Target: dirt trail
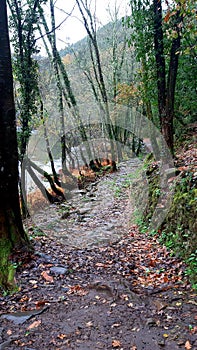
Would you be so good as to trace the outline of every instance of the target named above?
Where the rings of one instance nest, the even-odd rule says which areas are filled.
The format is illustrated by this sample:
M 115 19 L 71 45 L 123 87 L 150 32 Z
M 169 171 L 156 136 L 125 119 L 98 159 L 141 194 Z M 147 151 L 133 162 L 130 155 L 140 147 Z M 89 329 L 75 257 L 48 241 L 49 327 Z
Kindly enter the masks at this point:
M 196 297 L 184 275 L 184 264 L 169 253 L 166 248 L 160 246 L 156 237 L 151 237 L 146 234 L 140 234 L 136 225 L 130 223 L 133 209 L 129 200 L 128 183 L 128 173 L 132 182 L 135 177 L 136 170 L 141 165 L 140 161 L 134 160 L 121 164 L 118 172 L 107 176 L 91 186 L 85 193 L 78 192 L 64 205 L 48 208 L 34 217 L 34 222 L 38 222 L 45 235 L 41 236 L 39 230 L 34 237 L 35 253 L 22 259 L 16 275 L 20 290 L 14 295 L 0 297 L 1 308 L 0 315 L 0 350 L 4 349 L 15 350 L 19 349 L 30 350 L 46 349 L 57 350 L 73 349 L 88 350 L 108 349 L 131 350 L 160 350 L 197 349 L 196 332 Z
M 142 166 L 142 162 L 136 158 L 123 162 L 116 173 L 108 174 L 100 181 L 93 182 L 86 190 L 81 190 L 75 189 L 71 194 L 71 199 L 64 204 L 58 206 L 58 210 L 54 210 L 54 206 L 49 206 L 48 210 L 45 209 L 34 215 L 32 220 L 36 223 L 39 223 L 39 227 L 50 236 L 55 237 L 63 242 L 66 246 L 74 248 L 83 248 L 96 246 L 115 241 L 123 234 L 127 232 L 129 227 L 133 209 L 129 197 L 129 187 L 135 179 L 135 172 Z

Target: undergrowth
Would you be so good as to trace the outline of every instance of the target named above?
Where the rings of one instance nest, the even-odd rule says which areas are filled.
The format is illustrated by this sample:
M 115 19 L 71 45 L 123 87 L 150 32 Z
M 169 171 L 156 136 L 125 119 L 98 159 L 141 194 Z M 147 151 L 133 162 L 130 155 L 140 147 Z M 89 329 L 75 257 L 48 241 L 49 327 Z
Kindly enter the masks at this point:
M 196 215 L 197 193 L 196 183 L 197 175 L 193 167 L 188 167 L 187 169 L 180 172 L 173 181 L 174 191 L 171 206 L 162 224 L 156 232 L 152 232 L 149 234 L 157 234 L 160 243 L 165 245 L 169 249 L 178 257 L 185 261 L 187 266 L 186 273 L 189 277 L 192 284 L 193 288 L 197 289 L 197 223 Z M 149 222 L 157 205 L 160 193 L 158 168 L 156 164 L 151 161 L 150 162 L 147 168 L 148 189 L 149 187 L 148 203 L 143 213 L 140 214 L 137 219 L 141 232 L 147 232 Z

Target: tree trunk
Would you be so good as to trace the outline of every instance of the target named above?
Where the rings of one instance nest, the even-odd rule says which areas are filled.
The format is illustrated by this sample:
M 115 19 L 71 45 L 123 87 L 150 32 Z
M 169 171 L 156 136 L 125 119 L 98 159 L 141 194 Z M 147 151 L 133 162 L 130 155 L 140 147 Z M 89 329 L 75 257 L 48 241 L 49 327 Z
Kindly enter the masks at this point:
M 175 88 L 178 68 L 178 64 L 179 52 L 181 41 L 180 30 L 181 26 L 180 25 L 183 18 L 179 11 L 177 11 L 174 21 L 174 29 L 176 32 L 176 37 L 172 39 L 172 43 L 170 55 L 169 71 L 168 72 L 167 85 L 166 82 L 165 66 L 164 49 L 164 45 L 162 23 L 162 4 L 161 0 L 153 0 L 154 14 L 154 36 L 155 54 L 157 70 L 158 101 L 158 105 L 160 121 L 162 135 L 163 135 L 169 149 L 173 154 L 173 128 L 174 110 Z
M 25 161 L 25 167 L 29 173 L 35 183 L 41 191 L 43 195 L 47 196 L 48 199 L 50 203 L 54 203 L 56 198 L 47 191 L 47 190 L 39 179 L 36 175 L 32 170 L 31 168 L 33 168 L 39 173 L 47 179 L 53 192 L 58 196 L 62 198 L 62 200 L 65 200 L 65 197 L 63 193 L 60 189 L 55 186 L 55 183 L 52 177 L 45 171 L 44 171 L 32 161 L 28 158 L 26 158 Z
M 157 71 L 157 79 L 158 101 L 158 105 L 160 121 L 161 128 L 161 130 L 163 125 L 165 125 L 166 111 L 166 85 L 165 68 L 164 47 L 163 39 L 162 20 L 162 7 L 161 0 L 155 0 L 153 1 L 154 7 L 154 39 L 155 55 Z
M 50 161 L 52 173 L 54 178 L 54 182 L 59 186 L 61 187 L 61 182 L 59 180 L 58 176 L 56 172 L 54 161 L 51 149 L 49 139 L 46 125 L 44 117 L 44 108 L 42 100 L 40 99 L 41 110 L 40 111 L 40 115 L 44 129 L 44 136 L 46 144 L 47 153 Z
M 18 187 L 18 162 L 17 143 L 16 130 L 15 113 L 13 93 L 13 84 L 11 64 L 11 57 L 9 43 L 7 16 L 6 4 L 6 0 L 1 0 L 0 5 L 0 30 L 1 34 L 0 39 L 0 247 L 0 284 L 5 288 L 12 287 L 13 283 L 13 268 L 9 261 L 10 253 L 15 249 L 20 249 L 29 248 L 29 241 L 23 228 L 20 210 Z
M 176 81 L 178 69 L 179 51 L 181 43 L 180 31 L 179 26 L 182 20 L 182 16 L 178 10 L 175 19 L 175 28 L 177 35 L 173 40 L 172 43 L 170 55 L 170 59 L 168 77 L 167 86 L 166 107 L 166 122 L 168 127 L 164 128 L 162 132 L 167 143 L 173 154 L 173 127 L 174 111 L 175 91 Z

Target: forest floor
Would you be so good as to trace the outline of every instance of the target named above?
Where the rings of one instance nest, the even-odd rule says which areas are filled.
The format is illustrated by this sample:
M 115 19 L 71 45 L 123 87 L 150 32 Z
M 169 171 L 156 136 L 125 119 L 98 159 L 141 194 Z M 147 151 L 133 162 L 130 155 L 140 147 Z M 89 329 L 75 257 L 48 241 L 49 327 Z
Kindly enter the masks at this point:
M 25 223 L 29 230 L 35 250 L 31 255 L 21 257 L 21 266 L 17 268 L 16 279 L 19 289 L 14 295 L 0 295 L 0 350 L 5 349 L 14 350 L 18 349 L 33 350 L 43 349 L 60 350 L 68 349 L 93 350 L 103 349 L 136 350 L 156 350 L 197 349 L 197 302 L 196 295 L 186 277 L 184 263 L 174 256 L 165 247 L 160 244 L 157 236 L 151 236 L 148 232 L 140 233 L 137 226 L 131 219 L 134 210 L 130 199 L 127 174 L 131 174 L 130 178 L 135 179 L 136 171 L 140 166 L 140 161 L 134 159 L 128 162 L 121 163 L 116 173 L 106 175 L 101 179 L 91 185 L 87 190 L 75 191 L 75 195 L 64 204 L 58 206 L 52 205 L 35 214 L 32 221 Z

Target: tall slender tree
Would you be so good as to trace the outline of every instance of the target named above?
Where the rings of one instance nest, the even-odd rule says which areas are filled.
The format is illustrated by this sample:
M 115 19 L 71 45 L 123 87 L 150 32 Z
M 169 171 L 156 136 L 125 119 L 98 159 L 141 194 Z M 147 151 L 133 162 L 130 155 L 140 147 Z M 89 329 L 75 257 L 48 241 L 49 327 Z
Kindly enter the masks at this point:
M 21 192 L 23 217 L 29 216 L 29 215 L 26 205 L 27 200 L 26 195 L 25 181 L 26 181 L 25 169 L 22 165 L 26 153 L 29 140 L 33 126 L 33 121 L 37 112 L 37 107 L 39 98 L 38 89 L 38 65 L 34 55 L 39 52 L 35 38 L 35 32 L 36 26 L 39 20 L 38 10 L 38 6 L 46 0 L 32 0 L 28 1 L 24 0 L 20 1 L 16 0 L 7 0 L 11 14 L 10 21 L 10 29 L 12 32 L 12 44 L 14 48 L 14 54 L 13 67 L 15 75 L 17 79 L 17 84 L 18 88 L 16 93 L 18 100 L 18 116 L 21 126 L 21 131 L 18 135 L 19 143 L 19 155 L 21 163 L 21 186 L 22 184 Z
M 11 287 L 13 280 L 13 270 L 12 266 L 9 262 L 10 253 L 15 249 L 19 249 L 29 248 L 29 242 L 26 234 L 23 228 L 20 211 L 18 188 L 18 161 L 17 142 L 16 131 L 15 110 L 13 92 L 13 83 L 11 63 L 11 57 L 9 40 L 7 14 L 6 4 L 6 0 L 0 0 L 0 30 L 1 34 L 0 39 L 0 285 L 6 288 Z
M 175 94 L 175 90 L 178 68 L 178 63 L 180 51 L 181 39 L 181 24 L 183 17 L 180 10 L 178 5 L 175 11 L 172 26 L 174 33 L 172 40 L 171 45 L 169 56 L 169 62 L 167 80 L 166 77 L 166 66 L 164 50 L 164 37 L 163 28 L 162 21 L 163 23 L 162 0 L 153 0 L 154 26 L 154 42 L 155 52 L 156 68 L 157 76 L 158 98 L 158 106 L 160 122 L 161 126 L 161 130 L 166 142 L 170 150 L 173 151 L 173 128 L 174 110 Z
M 166 1 L 168 5 L 168 9 L 165 13 L 162 6 L 164 1 L 160 0 L 142 0 L 130 1 L 132 13 L 130 18 L 129 16 L 126 21 L 133 30 L 132 39 L 136 49 L 136 55 L 141 64 L 142 80 L 145 92 L 144 96 L 147 112 L 152 119 L 152 112 L 151 107 L 157 104 L 160 127 L 165 140 L 170 150 L 173 152 L 173 127 L 175 99 L 175 91 L 178 69 L 179 58 L 181 49 L 181 32 L 184 25 L 183 20 L 184 17 L 183 12 L 184 5 L 175 0 L 169 3 Z M 152 91 L 157 97 L 157 102 L 152 94 Z M 149 21 L 146 21 L 148 15 Z

